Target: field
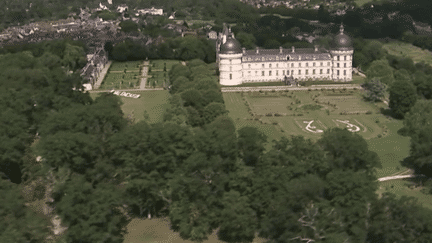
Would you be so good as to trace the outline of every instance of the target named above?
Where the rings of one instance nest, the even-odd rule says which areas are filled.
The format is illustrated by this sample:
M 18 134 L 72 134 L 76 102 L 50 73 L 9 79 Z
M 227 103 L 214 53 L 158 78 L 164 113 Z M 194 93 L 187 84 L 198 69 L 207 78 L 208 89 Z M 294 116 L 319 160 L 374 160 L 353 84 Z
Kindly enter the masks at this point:
M 171 231 L 170 226 L 169 219 L 165 218 L 161 218 L 157 219 L 133 219 L 131 223 L 127 227 L 128 233 L 125 237 L 124 243 L 193 243 L 193 241 L 185 240 L 181 239 L 178 233 Z M 209 237 L 210 238 L 202 243 L 225 243 L 222 241 L 217 240 L 216 231 Z M 252 243 L 262 243 L 266 241 L 261 238 L 256 238 Z
M 373 138 L 381 134 L 382 130 L 374 121 L 374 113 L 378 112 L 374 106 L 363 101 L 359 92 L 353 91 L 329 91 L 308 91 L 274 92 L 228 93 L 223 93 L 227 108 L 230 112 L 230 116 L 234 119 L 238 127 L 242 127 L 246 124 L 253 124 L 268 136 L 270 141 L 274 139 L 278 139 L 283 135 L 301 135 L 309 138 L 316 139 L 321 136 L 322 131 L 317 131 L 333 127 L 346 127 L 350 129 L 358 130 L 357 132 L 367 139 Z
M 383 44 L 383 48 L 387 50 L 390 54 L 398 56 L 403 56 L 412 58 L 415 63 L 423 61 L 432 65 L 432 54 L 430 51 L 426 50 L 422 50 L 422 49 L 411 44 L 397 41 L 393 42 L 391 42 Z
M 380 195 L 385 191 L 393 193 L 399 196 L 407 196 L 416 198 L 421 205 L 426 208 L 432 209 L 432 195 L 425 194 L 420 191 L 424 188 L 418 185 L 419 180 L 415 179 L 401 179 L 397 180 L 394 180 L 382 182 L 380 184 L 380 189 L 376 192 Z
M 171 69 L 173 65 L 180 63 L 178 60 L 154 60 L 150 61 L 150 71 L 148 75 L 152 76 L 147 81 L 147 85 L 151 87 L 162 87 L 169 82 L 169 77 L 168 73 L 170 69 Z M 164 66 L 166 62 L 166 72 L 164 72 Z
M 129 61 L 127 62 L 116 62 L 112 63 L 112 64 L 109 71 L 124 71 L 126 68 L 127 70 L 128 71 L 134 71 L 139 72 L 140 67 L 139 67 L 142 63 L 142 61 Z
M 359 7 L 367 3 L 372 2 L 374 1 L 371 0 L 355 0 L 355 2 Z
M 381 138 L 374 138 L 367 140 L 369 149 L 377 153 L 381 160 L 382 168 L 377 170 L 377 176 L 381 177 L 393 175 L 397 173 L 404 172 L 405 168 L 401 166 L 399 162 L 401 161 L 409 155 L 410 138 L 401 136 L 396 132 L 403 127 L 402 121 L 395 120 L 385 122 L 385 124 L 388 134 Z M 385 121 L 385 118 L 379 118 L 380 121 Z
M 168 101 L 169 95 L 168 91 L 146 91 L 144 92 L 129 92 L 132 93 L 141 94 L 141 97 L 137 99 L 125 97 L 121 97 L 123 103 L 122 108 L 123 112 L 126 117 L 133 117 L 136 122 L 143 120 L 146 112 L 148 115 L 148 121 L 151 123 L 161 122 L 163 118 L 163 114 L 166 108 L 169 106 Z M 97 93 L 92 93 L 91 96 L 96 99 Z
M 369 149 L 377 153 L 382 163 L 382 168 L 377 170 L 377 177 L 389 176 L 406 170 L 399 162 L 409 155 L 409 138 L 401 136 L 396 132 L 403 126 L 402 121 L 387 118 L 378 110 L 383 104 L 374 105 L 362 100 L 360 91 L 350 91 L 336 90 L 334 91 L 310 91 L 247 93 L 223 93 L 224 99 L 230 116 L 234 121 L 238 129 L 245 126 L 255 127 L 266 135 L 269 141 L 278 140 L 283 136 L 300 135 L 315 140 L 320 138 L 324 130 L 335 127 L 346 128 L 363 136 L 369 145 Z M 270 142 L 266 148 L 272 147 Z
M 129 62 L 115 62 L 111 65 L 109 70 L 104 79 L 99 89 L 105 90 L 118 89 L 129 89 L 139 87 L 140 83 L 140 65 L 143 61 L 131 61 Z

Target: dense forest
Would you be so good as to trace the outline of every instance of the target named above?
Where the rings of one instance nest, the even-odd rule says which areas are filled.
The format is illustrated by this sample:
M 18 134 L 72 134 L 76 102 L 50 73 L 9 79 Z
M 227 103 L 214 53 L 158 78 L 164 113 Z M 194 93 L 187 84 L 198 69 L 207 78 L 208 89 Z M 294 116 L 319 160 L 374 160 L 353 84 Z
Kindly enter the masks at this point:
M 369 151 L 366 141 L 360 136 L 341 129 L 327 130 L 317 142 L 299 136 L 270 141 L 255 128 L 247 127 L 236 130 L 234 123 L 228 116 L 217 79 L 215 66 L 200 60 L 189 60 L 186 66 L 178 64 L 170 70 L 171 90 L 170 106 L 161 123 L 149 124 L 143 121 L 136 123 L 122 114 L 120 97 L 109 94 L 100 94 L 94 101 L 88 94 L 80 91 L 82 82 L 69 58 L 70 49 L 80 49 L 79 45 L 66 41 L 53 41 L 12 53 L 4 50 L 0 58 L 0 106 L 1 166 L 0 193 L 8 196 L 0 198 L 1 223 L 0 242 L 44 242 L 49 233 L 49 219 L 34 212 L 28 205 L 41 199 L 45 193 L 50 193 L 53 200 L 49 204 L 68 229 L 58 242 L 123 242 L 125 227 L 133 217 L 169 217 L 172 229 L 185 239 L 201 242 L 217 229 L 219 239 L 228 242 L 251 242 L 256 234 L 273 242 L 432 242 L 432 212 L 419 206 L 414 199 L 405 197 L 400 198 L 388 193 L 379 196 L 375 193 L 378 183 L 373 169 L 381 165 L 376 153 Z M 406 130 L 412 137 L 412 154 L 406 162 L 421 172 L 431 168 L 426 147 L 430 147 L 430 129 L 426 118 L 419 119 L 419 114 L 430 113 L 432 105 L 429 101 L 419 101 L 406 116 Z M 269 142 L 272 149 L 264 149 Z

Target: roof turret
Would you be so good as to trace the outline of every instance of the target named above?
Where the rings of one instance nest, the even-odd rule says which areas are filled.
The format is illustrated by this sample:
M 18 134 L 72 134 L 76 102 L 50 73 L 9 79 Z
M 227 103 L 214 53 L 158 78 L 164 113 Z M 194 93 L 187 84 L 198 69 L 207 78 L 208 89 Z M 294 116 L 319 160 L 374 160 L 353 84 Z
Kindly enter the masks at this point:
M 242 53 L 242 51 L 241 44 L 235 39 L 229 36 L 224 44 L 221 45 L 221 54 L 235 54 Z

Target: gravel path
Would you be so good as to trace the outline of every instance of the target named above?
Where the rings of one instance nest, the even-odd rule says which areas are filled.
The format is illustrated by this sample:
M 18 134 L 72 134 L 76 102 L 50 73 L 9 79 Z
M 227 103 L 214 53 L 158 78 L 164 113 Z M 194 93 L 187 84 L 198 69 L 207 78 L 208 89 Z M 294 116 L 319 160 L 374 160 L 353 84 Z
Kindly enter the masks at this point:
M 312 85 L 307 87 L 285 86 L 271 86 L 249 87 L 222 87 L 221 90 L 223 92 L 236 92 L 261 91 L 259 90 L 265 91 L 269 91 L 276 90 L 274 91 L 289 90 L 297 90 L 295 91 L 304 90 L 308 90 L 335 89 L 344 89 L 342 88 L 351 89 L 361 89 L 363 88 L 359 85 L 355 84 L 337 84 L 333 85 Z
M 140 74 L 144 77 L 141 78 L 140 86 L 140 90 L 144 90 L 146 89 L 145 87 L 147 82 L 147 78 L 148 72 L 149 61 L 144 61 L 142 70 L 142 74 Z

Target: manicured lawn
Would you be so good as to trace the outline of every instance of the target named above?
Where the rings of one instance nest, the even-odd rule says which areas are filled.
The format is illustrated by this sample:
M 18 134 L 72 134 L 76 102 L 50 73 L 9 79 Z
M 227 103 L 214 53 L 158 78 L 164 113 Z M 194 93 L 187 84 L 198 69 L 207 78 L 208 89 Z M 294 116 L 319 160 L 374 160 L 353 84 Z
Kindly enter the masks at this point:
M 398 179 L 400 180 L 395 180 L 380 182 L 380 189 L 376 192 L 380 195 L 386 191 L 393 193 L 399 196 L 407 196 L 416 198 L 421 205 L 426 208 L 432 209 L 432 195 L 422 193 L 421 190 L 424 187 L 414 187 L 414 180 L 410 179 Z
M 99 89 L 105 90 L 118 89 L 123 89 L 138 88 L 140 84 L 140 66 L 142 63 L 142 61 L 132 61 L 128 62 L 115 62 L 111 65 L 109 70 L 104 79 Z M 126 73 L 123 72 L 126 68 Z
M 363 84 L 365 82 L 366 78 L 358 75 L 353 75 L 352 78 L 353 80 L 349 83 L 354 84 Z
M 178 60 L 160 59 L 162 60 L 151 60 L 150 63 L 150 67 L 151 65 L 152 69 L 159 70 L 163 71 L 164 65 L 165 62 L 166 64 L 167 73 L 170 69 L 171 69 L 173 65 L 178 64 L 181 62 Z
M 244 97 L 249 103 L 252 111 L 258 115 L 256 121 L 250 114 L 241 93 L 223 93 L 224 99 L 230 116 L 236 124 L 237 128 L 248 126 L 256 127 L 269 137 L 269 141 L 274 139 L 279 140 L 282 136 L 299 135 L 316 140 L 320 138 L 323 133 L 307 131 L 306 126 L 312 121 L 311 126 L 315 127 L 312 131 L 321 130 L 336 127 L 355 129 L 359 128 L 358 134 L 364 137 L 369 145 L 369 149 L 376 152 L 380 158 L 383 167 L 377 170 L 377 177 L 388 176 L 406 169 L 400 165 L 400 161 L 409 155 L 410 138 L 398 135 L 397 131 L 403 126 L 402 121 L 393 119 L 390 120 L 380 113 L 379 108 L 385 104 L 380 103 L 376 105 L 363 101 L 361 97 L 361 91 L 350 91 L 336 90 L 334 91 L 301 91 L 279 92 L 259 92 L 243 93 Z M 354 112 L 354 114 L 341 115 L 341 112 Z M 319 104 L 315 103 L 312 98 L 319 100 Z M 279 114 L 282 116 L 275 116 L 271 114 Z M 337 107 L 330 106 L 329 102 Z
M 140 77 L 139 72 L 117 73 L 111 73 L 109 72 L 105 77 L 99 89 L 107 90 L 116 89 L 125 89 L 139 87 L 139 85 Z
M 381 138 L 376 137 L 367 141 L 370 150 L 376 152 L 380 158 L 382 166 L 382 169 L 377 169 L 377 176 L 380 177 L 389 176 L 407 169 L 400 165 L 400 161 L 401 161 L 409 155 L 410 145 L 410 137 L 403 137 L 396 132 L 403 127 L 402 121 L 398 120 L 389 120 L 381 116 L 378 118 L 383 125 L 387 127 L 387 135 Z
M 158 87 L 164 87 L 164 83 L 166 79 L 166 81 L 167 86 L 169 83 L 169 77 L 168 72 L 158 71 L 157 72 L 153 71 L 148 74 L 153 77 L 147 79 L 147 85 L 153 87 L 153 86 Z M 166 73 L 165 75 L 164 77 L 164 73 Z
M 360 6 L 361 6 L 369 2 L 372 2 L 372 0 L 355 0 L 355 1 L 359 7 Z
M 124 71 L 126 68 L 128 71 L 133 70 L 138 70 L 140 69 L 140 65 L 142 65 L 143 61 L 128 61 L 126 62 L 113 62 L 110 67 L 109 71 Z
M 372 105 L 362 100 L 360 91 L 342 91 L 336 90 L 335 92 L 331 91 L 302 91 L 280 92 L 255 92 L 240 94 L 242 93 L 224 93 L 225 105 L 230 112 L 230 116 L 235 122 L 238 129 L 244 126 L 252 126 L 257 128 L 269 137 L 269 141 L 274 139 L 279 140 L 282 136 L 299 135 L 316 140 L 320 138 L 323 133 L 317 130 L 325 130 L 329 128 L 338 127 L 351 129 L 353 132 L 357 132 L 366 139 L 370 139 L 376 137 L 381 134 L 383 129 L 375 123 L 375 117 L 378 110 Z M 248 103 L 251 110 L 256 116 L 254 117 L 248 112 Z M 314 99 L 320 102 L 316 103 Z M 372 114 L 364 114 L 367 112 Z
M 383 48 L 387 50 L 390 54 L 398 56 L 404 56 L 412 58 L 414 62 L 419 62 L 423 61 L 426 63 L 432 64 L 432 54 L 429 50 L 424 50 L 409 43 L 399 42 L 401 41 L 394 41 L 396 42 L 391 42 L 383 44 Z
M 123 112 L 126 117 L 131 117 L 135 118 L 135 122 L 139 121 L 144 120 L 144 116 L 145 110 L 149 116 L 149 122 L 152 123 L 163 122 L 163 114 L 165 110 L 169 107 L 168 101 L 169 97 L 169 91 L 146 91 L 144 92 L 129 92 L 132 93 L 141 94 L 141 97 L 137 99 L 125 97 L 121 97 L 123 103 L 122 108 Z M 98 93 L 92 93 L 91 95 L 93 99 L 97 97 Z
M 169 219 L 165 218 L 157 218 L 152 219 L 133 219 L 131 223 L 127 227 L 128 232 L 125 236 L 124 243 L 193 243 L 193 241 L 185 240 L 181 239 L 178 233 L 171 231 L 170 226 Z M 214 231 L 212 235 L 210 235 L 208 240 L 203 241 L 203 243 L 225 243 L 217 239 L 216 231 Z M 255 238 L 253 243 L 262 243 L 266 241 L 261 238 Z
M 173 65 L 180 63 L 180 61 L 176 60 L 150 60 L 151 71 L 147 74 L 153 77 L 147 79 L 147 85 L 151 87 L 164 87 L 164 82 L 167 86 L 169 83 L 169 77 L 168 73 L 170 69 L 171 69 Z M 166 64 L 166 72 L 163 71 L 165 62 Z

